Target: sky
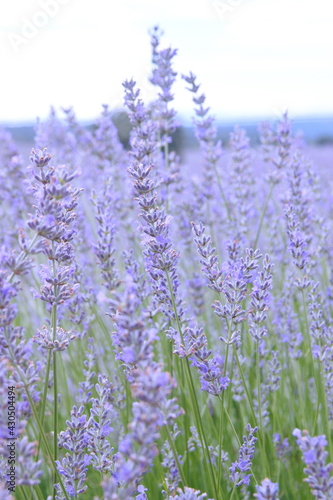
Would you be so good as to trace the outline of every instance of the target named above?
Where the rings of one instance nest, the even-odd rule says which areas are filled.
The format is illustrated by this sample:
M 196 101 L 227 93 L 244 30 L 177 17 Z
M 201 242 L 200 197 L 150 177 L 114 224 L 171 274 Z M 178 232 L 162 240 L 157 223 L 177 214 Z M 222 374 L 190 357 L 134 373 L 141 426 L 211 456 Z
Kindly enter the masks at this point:
M 117 0 L 14 0 L 0 4 L 0 55 L 2 67 L 0 82 L 0 124 L 33 123 L 37 117 L 46 118 L 51 104 L 57 108 L 73 106 L 79 119 L 90 122 L 100 114 L 103 104 L 108 104 L 113 108 L 121 108 L 123 101 L 122 81 L 132 77 L 136 80 L 146 101 L 154 98 L 154 90 L 148 81 L 150 70 L 150 52 L 149 29 L 158 24 L 164 33 L 160 46 L 178 48 L 175 69 L 179 74 L 175 89 L 175 106 L 183 120 L 189 120 L 192 113 L 191 97 L 179 76 L 190 71 L 196 74 L 213 112 L 221 120 L 227 120 L 278 117 L 287 109 L 292 117 L 333 115 L 333 3 L 329 0 Z

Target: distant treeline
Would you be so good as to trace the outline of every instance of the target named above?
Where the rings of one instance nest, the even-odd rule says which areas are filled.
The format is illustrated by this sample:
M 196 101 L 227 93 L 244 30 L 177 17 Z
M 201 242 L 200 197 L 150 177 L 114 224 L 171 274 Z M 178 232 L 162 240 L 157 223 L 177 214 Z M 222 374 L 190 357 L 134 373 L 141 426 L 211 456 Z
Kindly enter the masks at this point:
M 292 120 L 294 133 L 301 133 L 307 143 L 322 145 L 327 144 L 333 144 L 333 118 L 324 118 L 300 119 Z M 178 152 L 187 149 L 195 148 L 197 145 L 193 127 L 189 126 L 180 126 L 173 135 L 173 148 Z M 114 114 L 114 122 L 117 127 L 121 141 L 127 149 L 128 145 L 131 126 L 125 112 L 119 112 Z M 32 124 L 25 126 L 12 126 L 4 128 L 10 131 L 15 141 L 20 142 L 33 142 L 35 133 L 35 128 Z M 246 130 L 251 142 L 254 146 L 258 144 L 258 121 L 241 121 L 237 123 Z M 234 124 L 230 123 L 218 124 L 217 128 L 218 132 L 218 137 L 224 144 L 228 143 L 230 133 L 236 124 L 236 120 Z M 86 124 L 87 129 L 94 130 L 95 124 Z

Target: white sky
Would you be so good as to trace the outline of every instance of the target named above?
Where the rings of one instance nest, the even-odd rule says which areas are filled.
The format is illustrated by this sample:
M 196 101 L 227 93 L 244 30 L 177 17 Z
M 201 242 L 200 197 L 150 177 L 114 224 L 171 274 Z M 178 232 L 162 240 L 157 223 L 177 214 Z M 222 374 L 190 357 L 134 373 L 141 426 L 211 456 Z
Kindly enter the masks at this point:
M 180 50 L 175 66 L 179 73 L 192 71 L 197 75 L 214 113 L 221 119 L 274 116 L 288 109 L 292 117 L 306 115 L 333 114 L 333 2 L 328 0 L 67 0 L 13 0 L 0 3 L 0 53 L 2 70 L 0 80 L 0 123 L 35 121 L 37 116 L 46 117 L 51 104 L 57 107 L 73 105 L 79 118 L 87 120 L 94 118 L 100 113 L 102 102 L 119 107 L 122 103 L 122 81 L 133 76 L 143 89 L 143 98 L 152 98 L 151 87 L 146 83 L 149 72 L 150 50 L 148 29 L 157 23 L 165 31 L 162 46 L 172 45 Z M 191 97 L 184 89 L 184 82 L 179 79 L 176 88 L 176 107 L 182 116 L 191 113 Z M 41 6 L 52 5 L 58 11 L 49 16 Z

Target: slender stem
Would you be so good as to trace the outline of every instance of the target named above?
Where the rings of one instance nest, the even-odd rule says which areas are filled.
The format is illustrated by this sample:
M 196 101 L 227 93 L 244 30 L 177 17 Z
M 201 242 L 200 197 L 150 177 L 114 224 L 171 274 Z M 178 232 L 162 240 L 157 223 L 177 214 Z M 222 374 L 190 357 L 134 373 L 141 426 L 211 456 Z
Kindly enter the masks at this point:
M 262 454 L 262 458 L 265 463 L 265 467 L 267 467 L 266 462 L 268 462 L 268 460 L 264 444 L 264 437 L 263 432 L 259 425 L 258 424 L 257 418 L 255 414 L 252 398 L 251 398 L 245 379 L 244 374 L 238 355 L 236 347 L 235 346 L 234 351 L 235 357 L 242 381 L 250 407 L 251 411 L 254 421 L 254 425 L 259 427 L 259 430 L 258 434 L 259 438 L 259 442 Z M 266 456 L 266 460 L 265 462 L 265 458 Z
M 235 428 L 233 424 L 230 416 L 226 408 L 224 408 L 224 411 L 226 415 L 228 421 L 232 429 L 237 441 L 239 447 L 241 447 L 241 443 L 238 436 Z M 253 468 L 250 468 L 253 478 L 256 484 L 258 484 L 258 482 L 252 469 Z
M 209 476 L 212 483 L 213 487 L 216 497 L 218 497 L 218 494 L 216 482 L 212 461 L 205 434 L 201 416 L 199 407 L 196 395 L 194 384 L 188 360 L 188 358 L 185 358 L 186 373 L 189 385 L 196 423 L 198 427 L 199 435 L 205 455 L 209 465 Z M 170 296 L 178 330 L 182 341 L 184 344 L 184 338 L 181 324 L 177 309 L 175 298 L 170 278 L 168 271 L 166 271 L 166 275 Z
M 256 361 L 257 381 L 257 390 L 258 394 L 257 395 L 258 399 L 258 403 L 259 421 L 260 428 L 263 432 L 262 414 L 261 393 L 261 387 L 260 366 L 260 360 L 259 347 L 259 343 L 257 340 L 256 345 Z
M 54 458 L 55 462 L 58 458 L 58 395 L 57 372 L 57 354 L 55 350 L 52 357 L 53 361 L 53 383 L 54 405 L 54 413 L 53 438 Z M 53 287 L 55 303 L 52 306 L 52 327 L 53 343 L 56 339 L 57 333 L 57 304 L 58 286 L 54 285 Z M 56 264 L 54 258 L 52 262 L 53 278 L 57 277 L 56 276 Z M 53 500 L 55 500 L 56 491 L 54 487 L 53 494 Z M 54 255 L 54 241 L 52 241 L 52 252 Z M 55 483 L 56 481 L 56 473 L 55 475 Z
M 54 449 L 54 460 L 55 462 L 58 458 L 58 395 L 57 372 L 57 356 L 56 358 L 57 353 L 53 351 L 53 363 L 54 385 L 54 433 L 53 437 Z M 56 493 L 54 489 L 54 499 Z M 55 475 L 55 481 L 56 479 L 57 472 Z
M 221 487 L 222 463 L 222 458 L 223 436 L 223 416 L 225 404 L 225 389 L 222 393 L 221 402 L 221 410 L 219 428 L 219 436 L 218 441 L 219 445 L 218 458 L 218 473 L 217 480 L 219 491 Z M 229 345 L 231 333 L 231 322 L 228 325 L 228 343 L 227 341 L 225 360 L 224 364 L 223 377 L 226 377 L 228 365 L 229 351 Z
M 19 491 L 21 491 L 23 496 L 25 500 L 29 500 L 26 492 L 24 488 L 24 487 L 21 486 L 19 489 Z
M 49 459 L 51 463 L 55 473 L 55 475 L 62 489 L 65 496 L 66 500 L 69 500 L 69 498 L 61 477 L 57 470 L 56 465 L 53 459 L 51 450 L 50 449 L 43 428 L 42 428 L 38 413 L 36 409 L 28 387 L 23 381 L 29 402 L 35 418 L 42 437 L 43 442 Z M 18 371 L 20 371 L 19 369 L 18 367 Z
M 256 361 L 257 383 L 257 392 L 258 402 L 259 424 L 259 435 L 261 435 L 262 439 L 262 446 L 265 451 L 266 458 L 267 456 L 265 446 L 265 436 L 263 426 L 262 411 L 261 388 L 260 364 L 259 342 L 258 340 L 256 343 Z M 269 461 L 267 460 L 265 461 L 265 465 L 267 468 L 268 472 L 268 476 L 270 476 L 269 465 Z
M 182 466 L 179 460 L 179 457 L 173 440 L 168 426 L 166 424 L 165 429 L 166 427 L 167 439 L 168 441 L 174 457 L 177 467 L 183 486 L 186 486 L 187 484 L 184 474 Z
M 275 185 L 276 184 L 272 183 L 270 189 L 270 190 L 264 204 L 263 211 L 262 211 L 260 219 L 258 228 L 254 242 L 253 247 L 255 250 L 257 247 L 257 245 L 261 231 L 263 223 L 264 217 L 265 217 L 269 202 L 271 198 Z
M 230 221 L 231 217 L 231 214 L 229 204 L 227 200 L 223 189 L 222 184 L 218 170 L 215 161 L 213 164 L 213 169 L 216 176 L 217 182 L 221 196 L 225 205 L 227 212 L 228 218 Z
M 45 411 L 46 405 L 47 394 L 49 378 L 51 363 L 51 352 L 49 349 L 47 360 L 45 379 L 43 393 L 43 395 L 41 403 L 41 410 L 40 415 L 42 427 L 44 426 Z M 39 437 L 39 442 L 37 454 L 37 461 L 38 459 L 39 454 L 40 450 L 40 447 L 41 437 Z
M 230 500 L 232 500 L 234 496 L 236 489 L 236 485 L 234 484 L 230 497 Z
M 167 142 L 166 143 L 164 146 L 164 163 L 166 175 L 169 171 L 169 146 Z M 169 185 L 167 182 L 166 187 L 166 210 L 168 213 L 169 205 Z
M 327 400 L 327 394 L 325 388 L 325 377 L 323 373 L 322 366 L 321 367 L 321 376 L 323 391 L 323 397 L 325 416 L 326 431 L 329 447 L 329 454 L 331 461 L 333 458 L 333 447 L 332 442 L 331 431 L 329 423 L 329 416 Z

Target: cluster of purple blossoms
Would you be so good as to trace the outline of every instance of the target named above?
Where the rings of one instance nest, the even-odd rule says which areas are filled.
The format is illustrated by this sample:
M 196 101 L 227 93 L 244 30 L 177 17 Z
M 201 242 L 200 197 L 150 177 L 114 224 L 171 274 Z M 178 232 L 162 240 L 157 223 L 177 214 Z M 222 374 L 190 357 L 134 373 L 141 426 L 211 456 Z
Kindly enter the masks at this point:
M 84 407 L 77 408 L 75 405 L 71 412 L 71 420 L 66 420 L 67 429 L 59 434 L 58 439 L 58 447 L 66 449 L 66 456 L 60 461 L 56 461 L 58 472 L 62 476 L 67 493 L 75 498 L 80 494 L 85 492 L 87 488 L 84 484 L 86 480 L 86 475 L 91 458 L 86 451 L 89 441 L 89 436 L 87 432 L 87 418 L 84 414 Z M 59 485 L 55 485 L 60 495 L 61 495 Z
M 230 135 L 231 159 L 230 166 L 229 189 L 230 192 L 228 196 L 230 212 L 232 219 L 231 226 L 236 233 L 231 236 L 236 239 L 243 239 L 248 236 L 249 224 L 254 212 L 253 202 L 254 196 L 254 177 L 251 168 L 251 152 L 249 144 L 250 142 L 245 130 L 236 126 L 234 130 Z
M 116 390 L 115 386 L 111 384 L 106 375 L 98 374 L 98 383 L 94 385 L 97 393 L 97 398 L 91 398 L 92 406 L 90 410 L 90 417 L 87 423 L 87 433 L 89 437 L 88 449 L 90 453 L 90 462 L 93 468 L 104 474 L 109 473 L 113 471 L 115 458 L 112 454 L 113 450 L 107 438 L 114 429 L 111 426 L 111 419 L 116 422 L 119 417 L 114 407 L 114 394 Z
M 158 451 L 156 444 L 160 434 L 160 428 L 166 425 L 172 425 L 174 421 L 181 413 L 175 399 L 170 397 L 175 386 L 175 382 L 168 373 L 163 371 L 162 366 L 154 361 L 153 343 L 156 338 L 156 329 L 152 326 L 148 328 L 147 322 L 151 316 L 151 311 L 141 310 L 142 302 L 137 290 L 143 292 L 141 280 L 137 268 L 133 264 L 131 255 L 127 254 L 126 261 L 126 267 L 130 273 L 125 281 L 126 287 L 122 295 L 117 293 L 112 301 L 114 310 L 113 319 L 116 330 L 113 334 L 113 342 L 116 353 L 116 358 L 121 361 L 135 401 L 132 406 L 133 419 L 128 427 L 129 431 L 120 441 L 111 479 L 107 480 L 104 485 L 104 494 L 106 499 L 110 495 L 116 495 L 120 499 L 132 498 L 139 485 L 141 478 L 150 468 Z
M 217 140 L 217 129 L 214 123 L 214 117 L 208 115 L 210 107 L 205 107 L 206 98 L 204 94 L 197 95 L 200 85 L 196 83 L 196 76 L 192 73 L 181 77 L 191 86 L 187 89 L 194 94 L 193 101 L 196 107 L 195 112 L 196 117 L 193 120 L 195 129 L 195 133 L 202 151 L 204 162 L 204 180 L 202 188 L 205 198 L 209 200 L 213 197 L 213 187 L 215 184 L 215 176 L 218 182 L 219 193 L 222 197 L 228 211 L 229 211 L 228 205 L 217 168 L 218 162 L 222 155 L 222 142 Z
M 185 487 L 183 491 L 179 489 L 176 495 L 169 498 L 168 500 L 174 499 L 175 500 L 213 500 L 211 499 L 207 499 L 207 495 L 206 493 L 202 493 L 198 490 L 189 487 Z
M 150 105 L 151 117 L 156 126 L 157 139 L 159 148 L 161 153 L 160 157 L 163 168 L 160 172 L 160 176 L 162 180 L 162 184 L 166 186 L 166 190 L 161 191 L 162 200 L 166 199 L 166 205 L 169 206 L 168 201 L 170 195 L 169 190 L 169 185 L 177 183 L 176 190 L 182 190 L 179 185 L 180 175 L 179 157 L 171 150 L 169 146 L 172 142 L 172 135 L 176 130 L 178 125 L 175 120 L 176 113 L 175 109 L 168 107 L 173 100 L 172 87 L 175 81 L 177 74 L 173 68 L 173 58 L 177 55 L 177 50 L 171 48 L 159 49 L 160 39 L 163 33 L 158 27 L 154 27 L 151 33 L 152 61 L 153 65 L 152 75 L 150 81 L 158 90 L 158 97 Z
M 299 429 L 294 429 L 293 434 L 297 439 L 297 443 L 302 453 L 303 460 L 306 466 L 303 471 L 308 475 L 304 480 L 309 484 L 312 493 L 315 498 L 322 499 L 326 498 L 328 499 L 333 497 L 333 478 L 331 474 L 333 470 L 333 463 L 326 464 L 328 453 L 325 449 L 327 442 L 325 435 L 311 437 L 308 432 L 304 430 L 303 432 Z
M 264 324 L 267 318 L 266 312 L 268 309 L 270 295 L 268 291 L 272 286 L 272 270 L 275 265 L 271 263 L 268 255 L 266 255 L 263 262 L 263 270 L 258 273 L 253 285 L 252 290 L 250 294 L 251 298 L 251 310 L 249 314 L 249 324 L 250 326 L 249 331 L 252 337 L 259 343 L 267 333 L 267 330 Z
M 325 447 L 333 448 L 329 431 L 333 418 L 333 286 L 333 256 L 328 228 L 332 212 L 328 182 L 321 189 L 307 159 L 299 154 L 287 114 L 274 127 L 264 123 L 260 130 L 264 165 L 253 163 L 255 152 L 244 129 L 234 128 L 224 160 L 215 121 L 193 73 L 183 77 L 195 104 L 194 130 L 204 162 L 202 172 L 187 150 L 184 166 L 175 152 L 177 127 L 173 91 L 177 74 L 173 67 L 177 50 L 161 48 L 159 28 L 151 30 L 152 66 L 151 81 L 157 98 L 145 105 L 134 80 L 124 81 L 125 103 L 131 125 L 129 154 L 120 143 L 112 113 L 106 105 L 93 131 L 79 124 L 72 109 L 64 109 L 65 118 L 59 118 L 53 108 L 46 122 L 37 124 L 36 151 L 32 150 L 27 193 L 21 193 L 22 159 L 8 134 L 0 131 L 0 220 L 3 228 L 0 238 L 0 498 L 12 500 L 3 487 L 8 469 L 6 387 L 15 386 L 17 457 L 16 468 L 17 496 L 62 500 L 98 494 L 107 500 L 146 500 L 158 495 L 168 500 L 205 500 L 208 496 L 266 500 L 277 500 L 280 496 L 311 495 L 306 484 L 298 484 L 302 462 L 294 459 L 287 437 L 295 421 L 325 429 L 326 435 L 311 436 L 305 431 L 293 430 L 305 464 L 304 474 L 315 498 L 333 498 L 333 466 Z M 261 463 L 253 464 L 261 479 L 260 466 L 275 467 L 272 478 L 279 478 L 280 486 L 268 478 L 250 487 L 257 429 L 248 425 L 239 451 L 234 449 L 236 432 L 247 420 L 248 409 L 260 424 Z M 29 282 L 39 276 L 42 283 L 35 295 L 44 303 L 30 308 Z M 81 165 L 80 183 L 88 194 L 77 201 L 81 190 L 76 188 L 77 166 Z M 50 314 L 41 327 L 39 314 L 45 305 Z M 44 147 L 48 145 L 58 166 L 54 168 Z M 278 267 L 274 277 L 274 299 L 271 295 L 273 263 Z M 34 254 L 39 254 L 37 273 L 32 271 Z M 107 306 L 114 325 L 102 318 Z M 16 231 L 16 223 L 23 227 L 29 212 L 28 229 Z M 65 408 L 72 408 L 71 417 L 63 424 Z M 139 208 L 140 228 L 136 228 L 136 201 Z M 233 464 L 224 448 L 236 456 Z M 269 309 L 275 315 L 270 327 Z M 293 411 L 280 416 L 291 404 Z M 53 429 L 53 445 L 47 444 Z M 192 475 L 204 468 L 202 477 Z M 94 205 L 95 218 L 88 213 Z M 48 392 L 53 384 L 53 401 Z M 202 266 L 196 263 L 196 249 Z
M 271 482 L 270 479 L 267 478 L 262 481 L 261 485 L 256 485 L 256 494 L 254 495 L 257 499 L 258 500 L 279 500 L 278 496 L 279 490 L 279 485 L 276 483 Z
M 122 362 L 127 379 L 133 383 L 133 371 L 139 367 L 144 368 L 152 363 L 153 355 L 153 343 L 156 338 L 156 332 L 152 325 L 149 329 L 146 321 L 150 316 L 148 311 L 145 319 L 144 314 L 140 314 L 141 300 L 136 292 L 137 288 L 134 283 L 129 283 L 124 293 L 115 298 L 113 302 L 116 312 L 112 317 L 116 330 L 112 335 L 114 345 L 116 353 L 116 358 Z
M 172 425 L 181 412 L 174 398 L 170 398 L 171 393 L 176 384 L 168 373 L 163 372 L 159 364 L 153 363 L 143 370 L 137 369 L 137 373 L 133 375 L 134 381 L 131 385 L 133 395 L 137 400 L 132 405 L 133 419 L 128 427 L 129 431 L 119 443 L 117 457 L 113 474 L 111 478 L 104 483 L 104 498 L 112 499 L 114 494 L 120 500 L 125 500 L 132 497 L 137 489 L 142 476 L 147 472 L 152 465 L 154 459 L 159 452 L 156 443 L 159 437 L 159 429 L 166 425 Z
M 42 361 L 34 361 L 32 358 L 32 350 L 31 341 L 26 341 L 24 328 L 13 324 L 16 318 L 18 311 L 17 303 L 12 302 L 17 298 L 19 290 L 19 282 L 13 282 L 14 274 L 8 264 L 8 254 L 0 255 L 0 356 L 1 366 L 10 371 L 12 381 L 16 387 L 16 389 L 22 396 L 22 400 L 18 405 L 18 410 L 21 417 L 27 416 L 31 416 L 31 410 L 27 395 L 27 390 L 34 402 L 40 401 L 40 396 L 37 383 L 40 379 L 40 372 L 43 366 Z M 25 268 L 21 267 L 20 274 L 25 274 L 29 266 Z
M 178 292 L 179 285 L 177 269 L 178 255 L 174 249 L 169 235 L 170 231 L 169 223 L 170 219 L 166 214 L 164 209 L 158 207 L 154 183 L 149 177 L 151 167 L 145 167 L 138 165 L 134 165 L 128 170 L 135 182 L 134 187 L 141 210 L 140 214 L 145 223 L 142 229 L 144 236 L 144 254 L 146 262 L 146 268 L 150 276 L 153 290 L 160 305 L 160 309 L 169 320 L 175 322 L 176 328 L 171 326 L 168 331 L 168 335 L 173 341 L 175 345 L 174 352 L 181 357 L 191 356 L 193 363 L 198 369 L 201 375 L 202 389 L 214 395 L 218 395 L 227 387 L 229 380 L 223 373 L 221 358 L 217 355 L 210 359 L 212 351 L 207 348 L 207 338 L 202 329 L 195 324 L 190 324 L 189 320 L 185 317 L 183 300 L 179 297 Z
M 239 344 L 241 339 L 239 326 L 246 318 L 246 311 L 243 304 L 248 294 L 247 284 L 253 282 L 253 273 L 258 267 L 258 261 L 262 256 L 258 250 L 247 249 L 245 258 L 238 258 L 238 249 L 233 245 L 228 246 L 230 259 L 225 265 L 221 266 L 215 249 L 212 245 L 211 237 L 206 235 L 206 229 L 202 223 L 198 224 L 192 223 L 195 240 L 203 272 L 208 281 L 208 286 L 220 295 L 220 300 L 216 300 L 212 306 L 216 315 L 225 319 L 228 326 L 226 334 L 220 337 L 220 340 L 227 344 Z M 267 256 L 264 262 L 264 271 L 257 275 L 251 294 L 252 315 L 250 319 L 253 333 L 256 320 L 263 322 L 266 318 L 264 312 L 267 307 L 267 290 L 271 285 L 271 278 L 270 271 L 272 267 Z
M 273 433 L 273 442 L 275 446 L 276 454 L 278 459 L 284 461 L 290 455 L 291 449 L 288 438 L 282 439 L 281 435 L 279 433 L 275 433 L 274 435 Z
M 159 50 L 160 40 L 162 33 L 156 26 L 151 33 L 151 37 L 153 70 L 150 82 L 159 89 L 158 98 L 153 104 L 153 117 L 158 126 L 158 133 L 161 147 L 164 147 L 171 142 L 171 135 L 176 129 L 175 119 L 176 111 L 168 108 L 169 103 L 173 100 L 173 96 L 171 90 L 176 78 L 177 74 L 172 67 L 172 61 L 177 53 L 177 49 L 168 48 Z M 165 154 L 168 154 L 167 149 Z
M 269 176 L 269 180 L 272 186 L 280 182 L 288 169 L 291 156 L 293 149 L 294 141 L 292 136 L 291 123 L 286 112 L 284 113 L 282 119 L 277 122 L 276 130 L 272 130 L 269 124 L 265 123 L 260 127 L 261 139 L 264 155 L 264 161 L 271 161 L 275 167 L 275 169 Z
M 164 479 L 166 490 L 161 491 L 165 497 L 172 496 L 175 494 L 181 479 L 179 473 L 178 464 L 182 465 L 182 456 L 178 455 L 175 457 L 170 445 L 169 441 L 165 441 L 161 449 L 161 453 L 164 460 L 161 463 L 165 470 L 165 475 Z M 173 443 L 181 433 L 181 432 L 178 428 L 177 424 L 175 424 L 172 431 L 170 434 Z
M 129 111 L 129 117 L 133 128 L 130 141 L 131 143 L 131 154 L 135 162 L 141 163 L 145 166 L 155 158 L 157 153 L 156 124 L 152 121 L 146 108 L 143 102 L 139 97 L 140 93 L 140 89 L 135 89 L 136 82 L 133 80 L 123 82 L 123 86 L 125 90 L 125 104 Z
M 116 228 L 113 215 L 113 192 L 108 181 L 107 180 L 101 196 L 97 197 L 93 195 L 91 201 L 95 208 L 95 217 L 98 224 L 98 239 L 97 244 L 94 245 L 94 251 L 99 263 L 104 284 L 107 289 L 111 292 L 115 291 L 119 287 L 120 283 L 117 270 L 116 269 L 114 254 L 115 254 L 114 239 Z
M 2 231 L 0 237 L 0 244 L 11 246 L 15 244 L 15 240 L 17 236 L 16 227 L 21 225 L 24 220 L 27 208 L 29 206 L 29 200 L 25 192 L 22 192 L 22 179 L 24 176 L 24 168 L 23 159 L 9 133 L 0 128 L 0 218 Z M 16 221 L 13 226 L 12 221 Z
M 252 464 L 252 460 L 254 456 L 255 450 L 255 444 L 257 439 L 254 435 L 258 429 L 257 427 L 253 428 L 247 423 L 246 430 L 249 436 L 243 436 L 243 443 L 239 450 L 239 456 L 237 461 L 232 463 L 230 469 L 230 480 L 236 488 L 244 484 L 248 485 L 250 481 L 251 474 L 247 474 L 251 469 Z
M 42 237 L 44 244 L 42 251 L 47 257 L 50 262 L 50 267 L 41 267 L 41 275 L 43 282 L 39 292 L 35 291 L 35 295 L 51 307 L 53 316 L 52 333 L 45 327 L 43 331 L 37 331 L 34 340 L 44 348 L 54 351 L 65 349 L 75 336 L 58 327 L 55 312 L 59 313 L 62 304 L 70 299 L 78 285 L 72 284 L 70 279 L 75 270 L 72 265 L 74 258 L 72 243 L 76 233 L 74 222 L 76 217 L 74 210 L 77 205 L 77 197 L 81 190 L 72 188 L 70 183 L 75 177 L 76 173 L 70 174 L 64 168 L 60 168 L 56 171 L 54 167 L 50 166 L 51 156 L 44 151 L 37 150 L 36 153 L 33 149 L 30 159 L 32 164 L 30 173 L 33 180 L 30 185 L 30 190 L 33 194 L 36 201 L 35 212 L 28 222 L 28 226 L 34 231 L 36 236 Z

